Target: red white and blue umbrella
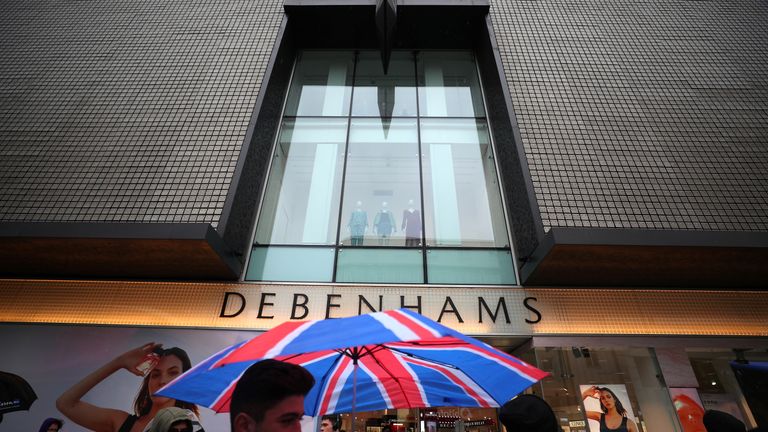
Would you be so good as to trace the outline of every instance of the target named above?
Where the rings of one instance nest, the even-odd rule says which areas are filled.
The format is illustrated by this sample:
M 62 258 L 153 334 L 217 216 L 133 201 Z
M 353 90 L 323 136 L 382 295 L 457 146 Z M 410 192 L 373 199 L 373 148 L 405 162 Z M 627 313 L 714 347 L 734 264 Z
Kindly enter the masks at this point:
M 407 309 L 402 309 L 338 319 L 285 323 L 248 341 L 223 350 L 195 367 L 162 389 L 158 394 L 208 407 L 219 412 L 228 412 L 232 391 L 242 373 L 253 363 L 268 357 L 304 366 L 316 379 L 316 383 L 305 399 L 305 412 L 312 416 L 336 413 L 398 408 L 413 408 L 447 406 L 480 407 L 498 407 L 548 374 L 482 342 L 464 335 Z

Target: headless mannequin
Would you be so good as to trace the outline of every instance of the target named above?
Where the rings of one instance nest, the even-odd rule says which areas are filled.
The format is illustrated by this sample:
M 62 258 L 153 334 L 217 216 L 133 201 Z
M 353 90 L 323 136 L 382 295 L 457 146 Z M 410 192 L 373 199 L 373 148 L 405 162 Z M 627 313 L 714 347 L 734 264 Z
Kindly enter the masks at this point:
M 408 208 L 403 211 L 403 217 L 401 229 L 405 231 L 405 243 L 406 247 L 416 247 L 420 245 L 421 241 L 421 218 L 420 211 L 415 208 L 414 200 L 408 200 Z
M 354 209 L 350 215 L 349 221 L 347 225 L 350 232 L 352 246 L 362 246 L 363 244 L 364 237 L 368 224 L 367 213 L 362 208 L 362 201 L 357 201 Z
M 374 220 L 373 227 L 374 231 L 379 235 L 378 244 L 381 246 L 388 246 L 392 232 L 396 231 L 394 218 L 391 212 L 388 208 L 388 202 L 382 202 L 381 209 L 376 215 Z

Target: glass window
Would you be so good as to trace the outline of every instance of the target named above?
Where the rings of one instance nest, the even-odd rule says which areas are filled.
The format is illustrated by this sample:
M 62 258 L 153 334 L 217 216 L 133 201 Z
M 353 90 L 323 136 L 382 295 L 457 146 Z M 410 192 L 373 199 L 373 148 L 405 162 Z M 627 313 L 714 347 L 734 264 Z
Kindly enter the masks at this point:
M 542 390 L 542 397 L 549 403 L 563 427 L 571 427 L 570 431 L 596 432 L 601 430 L 599 420 L 601 413 L 600 396 L 617 401 L 614 407 L 625 412 L 626 423 L 633 422 L 639 432 L 672 431 L 679 430 L 677 418 L 667 389 L 659 378 L 661 373 L 652 351 L 647 348 L 610 349 L 577 347 L 569 348 L 535 348 L 537 367 L 552 374 L 538 384 Z M 619 425 L 609 425 L 611 429 L 619 430 Z
M 300 118 L 285 121 L 276 148 L 256 235 L 256 244 L 334 244 L 336 237 L 342 168 L 347 126 L 347 119 Z
M 409 52 L 393 52 L 390 61 L 388 73 L 384 74 L 380 52 L 365 51 L 360 53 L 356 68 L 352 113 L 353 116 L 394 117 L 411 117 L 417 115 L 416 98 L 416 82 L 414 73 L 415 67 L 413 54 Z
M 398 249 L 366 248 L 352 249 L 346 248 L 339 251 L 338 257 L 336 282 L 382 283 L 423 283 L 423 261 L 421 249 Z
M 254 247 L 246 274 L 246 280 L 274 281 L 332 282 L 333 264 L 335 252 L 333 248 L 303 247 Z
M 306 51 L 301 54 L 297 64 L 286 105 L 285 114 L 289 116 L 347 116 L 349 111 L 353 69 L 353 52 Z
M 297 59 L 256 229 L 252 259 L 245 277 L 252 280 L 312 281 L 375 283 L 517 284 L 516 269 L 509 243 L 493 153 L 474 56 L 470 51 L 393 51 L 388 71 L 384 73 L 379 51 L 302 51 Z M 293 274 L 289 263 L 318 259 L 317 265 Z M 333 259 L 327 260 L 326 251 L 332 251 Z
M 440 284 L 481 284 L 504 285 L 515 285 L 516 281 L 511 254 L 509 250 L 463 250 L 429 249 L 427 255 L 428 279 L 429 283 Z
M 430 117 L 485 117 L 477 71 L 473 56 L 467 52 L 433 52 L 425 51 L 418 54 L 418 92 L 420 115 Z
M 471 119 L 423 119 L 421 123 L 421 135 L 424 177 L 426 241 L 429 246 L 507 247 L 509 243 L 507 236 L 487 126 L 484 122 Z
M 409 207 L 417 208 L 420 201 L 418 142 L 417 124 L 415 119 L 352 119 L 350 128 L 348 156 L 344 188 L 344 199 L 340 240 L 341 244 L 355 246 L 406 246 L 406 231 L 419 239 L 415 245 L 420 243 L 421 234 L 420 221 L 414 222 L 418 226 L 414 228 L 406 225 L 405 213 Z

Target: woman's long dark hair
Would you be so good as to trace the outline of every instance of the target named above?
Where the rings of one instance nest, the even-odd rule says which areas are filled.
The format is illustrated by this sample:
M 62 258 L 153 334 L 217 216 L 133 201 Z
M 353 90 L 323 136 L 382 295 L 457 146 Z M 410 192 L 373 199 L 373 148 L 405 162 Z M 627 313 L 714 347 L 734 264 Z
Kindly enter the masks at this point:
M 134 404 L 134 411 L 137 416 L 142 417 L 150 412 L 153 404 L 149 390 L 149 380 L 151 375 L 151 371 L 144 378 Z M 160 358 L 170 356 L 174 356 L 180 360 L 182 365 L 182 372 L 185 372 L 191 368 L 191 362 L 189 357 L 183 349 L 176 347 L 166 349 L 162 349 L 158 354 Z M 174 405 L 177 407 L 190 410 L 199 416 L 199 412 L 198 407 L 194 404 L 176 400 Z
M 614 392 L 607 387 L 597 387 L 597 390 L 601 391 L 605 391 L 609 392 L 612 396 L 615 402 L 616 411 L 622 416 L 626 416 L 626 410 L 623 406 L 621 402 L 617 397 Z M 600 405 L 602 413 L 607 413 L 608 411 L 607 409 L 600 400 Z

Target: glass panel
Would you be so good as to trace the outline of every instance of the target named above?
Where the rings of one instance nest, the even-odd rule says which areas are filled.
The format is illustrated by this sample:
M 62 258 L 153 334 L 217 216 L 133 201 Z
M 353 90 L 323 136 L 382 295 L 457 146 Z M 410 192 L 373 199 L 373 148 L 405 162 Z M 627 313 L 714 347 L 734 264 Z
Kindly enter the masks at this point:
M 380 52 L 365 51 L 360 53 L 356 70 L 352 112 L 352 116 L 372 116 L 376 117 L 409 116 L 416 116 L 416 90 L 414 58 L 411 52 L 393 52 L 390 61 L 388 73 L 384 74 Z
M 336 238 L 343 157 L 347 119 L 301 118 L 284 122 L 274 157 L 256 235 L 256 244 L 333 244 Z
M 428 280 L 430 284 L 480 284 L 503 285 L 515 285 L 516 281 L 512 258 L 510 251 L 488 250 L 447 250 L 431 249 L 427 254 Z
M 634 423 L 638 432 L 680 431 L 674 408 L 667 389 L 659 378 L 661 373 L 651 350 L 644 348 L 609 349 L 580 347 L 566 348 L 540 347 L 535 349 L 538 367 L 551 374 L 541 381 L 542 396 L 551 406 L 562 426 L 572 426 L 571 430 L 590 431 L 602 431 L 599 420 L 602 412 L 599 396 L 616 401 L 613 405 L 604 405 L 607 410 L 606 419 L 610 430 L 621 430 L 620 424 L 625 421 L 628 428 Z M 625 413 L 625 417 L 620 416 L 621 411 Z M 618 424 L 610 424 L 616 420 Z
M 419 208 L 420 198 L 417 124 L 415 119 L 353 119 L 351 123 L 342 215 L 342 232 L 340 239 L 342 244 L 356 246 L 418 246 L 421 241 L 421 220 Z
M 302 52 L 297 62 L 296 69 L 287 101 L 285 115 L 290 116 L 347 116 L 349 112 L 354 57 L 352 52 L 307 51 Z
M 316 282 L 331 282 L 334 257 L 334 248 L 291 247 L 253 247 L 245 279 L 256 281 L 293 281 Z
M 423 263 L 421 249 L 347 249 L 339 250 L 337 266 L 336 282 L 381 283 L 423 283 Z
M 472 54 L 467 52 L 423 52 L 418 54 L 418 91 L 420 115 L 432 117 L 484 117 L 484 111 L 476 67 Z
M 498 182 L 486 124 L 482 121 L 450 119 L 421 119 L 421 129 L 424 177 L 426 245 L 439 246 L 508 247 L 508 241 L 499 192 Z

